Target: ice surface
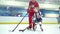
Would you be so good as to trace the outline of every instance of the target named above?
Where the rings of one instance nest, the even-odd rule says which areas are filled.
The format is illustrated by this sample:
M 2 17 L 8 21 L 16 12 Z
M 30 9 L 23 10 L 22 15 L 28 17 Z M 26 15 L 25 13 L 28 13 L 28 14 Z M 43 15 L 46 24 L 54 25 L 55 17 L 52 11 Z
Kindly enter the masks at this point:
M 41 31 L 39 25 L 37 25 L 37 29 L 38 30 L 34 31 L 27 30 L 23 32 L 19 32 L 19 29 L 23 29 L 27 27 L 29 25 L 27 24 L 20 24 L 17 29 L 13 32 L 9 32 L 8 30 L 13 30 L 17 24 L 0 24 L 0 34 L 60 34 L 60 29 L 59 28 L 60 24 L 43 24 L 42 26 L 44 30 L 43 32 Z

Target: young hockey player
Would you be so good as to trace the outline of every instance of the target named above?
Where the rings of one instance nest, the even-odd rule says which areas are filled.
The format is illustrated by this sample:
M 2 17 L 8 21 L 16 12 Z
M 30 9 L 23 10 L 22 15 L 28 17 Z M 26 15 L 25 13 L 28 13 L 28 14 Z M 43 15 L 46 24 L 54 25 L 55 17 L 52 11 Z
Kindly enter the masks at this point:
M 33 21 L 35 23 L 34 32 L 36 30 L 37 26 L 38 23 L 42 32 L 43 31 L 42 24 L 42 18 L 43 14 L 42 16 L 41 12 L 37 12 L 34 14 Z
M 39 5 L 37 1 L 35 0 L 30 0 L 29 3 L 28 9 L 27 12 L 29 15 L 28 14 L 29 20 L 29 27 L 26 29 L 33 29 L 35 25 L 32 21 L 32 17 L 33 17 L 35 12 L 38 11 L 39 7 Z

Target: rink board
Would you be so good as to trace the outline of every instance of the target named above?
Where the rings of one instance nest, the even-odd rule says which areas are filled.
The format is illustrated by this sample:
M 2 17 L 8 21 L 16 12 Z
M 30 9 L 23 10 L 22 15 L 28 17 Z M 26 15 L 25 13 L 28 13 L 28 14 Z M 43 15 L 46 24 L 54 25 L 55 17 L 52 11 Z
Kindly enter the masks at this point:
M 7 16 L 9 17 L 4 16 L 0 16 L 0 24 L 16 24 L 20 22 L 23 17 L 11 17 Z M 58 19 L 57 18 L 53 18 L 43 17 L 42 20 L 43 18 L 42 23 L 45 24 L 57 24 L 58 23 Z M 26 24 L 30 21 L 28 21 L 28 17 L 25 17 L 21 24 Z

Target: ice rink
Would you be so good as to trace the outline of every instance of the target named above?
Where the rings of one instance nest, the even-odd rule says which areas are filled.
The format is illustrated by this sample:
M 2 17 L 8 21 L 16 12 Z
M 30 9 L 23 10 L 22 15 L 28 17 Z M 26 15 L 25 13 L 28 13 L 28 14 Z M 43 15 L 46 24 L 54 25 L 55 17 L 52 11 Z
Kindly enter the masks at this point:
M 32 0 L 0 0 L 0 34 L 60 34 L 60 0 L 36 0 L 36 1 L 33 0 L 33 1 Z M 38 18 L 37 21 L 39 21 L 42 22 L 42 28 L 43 28 L 43 31 L 42 32 L 39 25 L 37 25 L 37 28 L 36 31 L 33 31 L 33 30 L 28 30 L 27 29 L 24 32 L 22 32 L 18 30 L 22 30 L 29 26 L 28 23 L 33 23 L 33 22 L 35 23 L 34 20 L 36 20 L 35 18 Z M 15 29 L 16 26 L 17 26 L 17 23 L 19 23 L 19 26 Z M 15 29 L 15 31 L 14 32 L 10 32 Z M 38 15 L 37 13 L 39 13 Z M 41 19 L 42 21 L 40 21 Z M 28 14 L 26 15 L 26 14 Z M 36 23 L 38 23 L 36 22 Z M 30 14 L 31 13 L 31 14 Z M 41 18 L 42 18 L 42 19 Z
M 13 30 L 17 24 L 0 24 L 0 34 L 60 34 L 60 29 L 59 28 L 60 24 L 43 24 L 42 26 L 44 30 L 45 31 L 41 31 L 39 27 L 39 25 L 37 25 L 37 30 L 35 31 L 30 30 L 32 31 L 29 30 L 26 30 L 23 32 L 20 31 L 19 33 L 19 29 L 23 29 L 27 27 L 29 25 L 27 24 L 20 24 L 17 29 L 13 32 L 7 31 L 9 30 Z

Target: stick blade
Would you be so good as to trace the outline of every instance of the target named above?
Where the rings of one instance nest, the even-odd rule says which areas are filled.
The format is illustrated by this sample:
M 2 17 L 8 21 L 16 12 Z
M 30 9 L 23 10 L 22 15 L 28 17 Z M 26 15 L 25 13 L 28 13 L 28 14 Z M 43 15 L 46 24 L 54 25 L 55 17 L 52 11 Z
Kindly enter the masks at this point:
M 14 32 L 14 30 L 7 30 L 10 32 Z
M 25 31 L 23 30 L 18 30 L 23 32 Z

